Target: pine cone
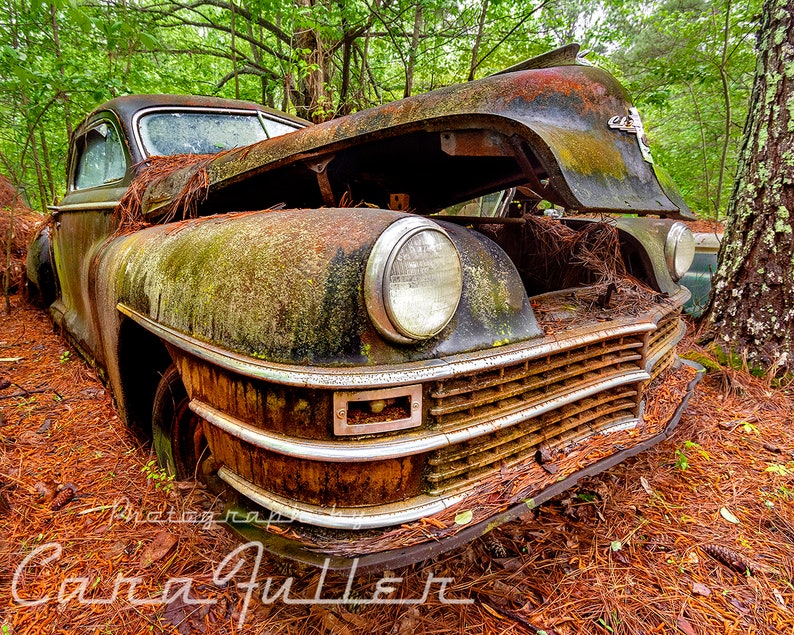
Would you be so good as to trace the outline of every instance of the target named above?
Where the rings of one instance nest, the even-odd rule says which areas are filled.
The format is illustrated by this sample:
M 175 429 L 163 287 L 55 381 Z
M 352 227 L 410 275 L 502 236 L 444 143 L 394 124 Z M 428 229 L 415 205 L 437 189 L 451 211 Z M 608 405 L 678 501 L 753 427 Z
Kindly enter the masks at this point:
M 66 483 L 53 500 L 51 504 L 51 509 L 54 511 L 58 511 L 74 498 L 77 492 L 77 486 L 71 483 Z
M 489 533 L 483 536 L 483 540 L 492 557 L 499 559 L 508 557 L 508 551 L 501 541 L 495 536 Z
M 710 544 L 701 547 L 704 552 L 722 564 L 735 571 L 742 574 L 750 573 L 752 575 L 757 572 L 757 567 L 750 561 L 745 558 L 740 554 L 726 547 Z

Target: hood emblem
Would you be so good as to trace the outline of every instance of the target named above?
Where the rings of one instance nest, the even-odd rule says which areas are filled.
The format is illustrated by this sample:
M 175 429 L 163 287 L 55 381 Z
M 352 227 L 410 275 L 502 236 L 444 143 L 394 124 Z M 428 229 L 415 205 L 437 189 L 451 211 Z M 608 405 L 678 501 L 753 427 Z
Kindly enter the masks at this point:
M 608 122 L 609 128 L 623 131 L 636 135 L 639 147 L 644 160 L 652 164 L 654 163 L 647 137 L 645 133 L 641 118 L 638 111 L 635 107 L 630 107 L 628 116 L 615 116 L 610 118 Z

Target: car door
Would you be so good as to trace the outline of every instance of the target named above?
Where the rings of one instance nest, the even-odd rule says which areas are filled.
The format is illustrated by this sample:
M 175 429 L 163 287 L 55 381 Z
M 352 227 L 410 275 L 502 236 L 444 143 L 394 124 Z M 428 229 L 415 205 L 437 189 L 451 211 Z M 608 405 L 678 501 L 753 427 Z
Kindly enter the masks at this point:
M 104 112 L 94 116 L 77 131 L 72 147 L 67 192 L 61 203 L 53 209 L 54 222 L 53 243 L 54 259 L 60 286 L 60 296 L 51 308 L 55 321 L 63 327 L 86 355 L 103 365 L 97 357 L 101 352 L 89 291 L 93 256 L 115 229 L 113 211 L 131 182 L 131 155 L 119 121 L 112 112 Z

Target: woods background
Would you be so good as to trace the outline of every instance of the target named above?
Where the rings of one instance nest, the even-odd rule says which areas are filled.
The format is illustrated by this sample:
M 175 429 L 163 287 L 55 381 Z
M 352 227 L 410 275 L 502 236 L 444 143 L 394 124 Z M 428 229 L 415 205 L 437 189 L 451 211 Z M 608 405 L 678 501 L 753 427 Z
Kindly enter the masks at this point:
M 255 101 L 319 121 L 454 83 L 473 80 L 570 41 L 580 41 L 588 60 L 610 70 L 624 83 L 643 115 L 656 159 L 672 173 L 690 206 L 705 219 L 724 215 L 733 181 L 755 66 L 754 35 L 758 28 L 761 2 L 752 0 L 735 5 L 729 0 L 667 0 L 636 4 L 615 0 L 549 0 L 528 3 L 520 0 L 291 0 L 111 0 L 92 2 L 69 0 L 0 0 L 0 169 L 20 188 L 32 208 L 42 211 L 63 193 L 68 136 L 86 113 L 105 100 L 127 93 L 186 93 L 235 97 Z

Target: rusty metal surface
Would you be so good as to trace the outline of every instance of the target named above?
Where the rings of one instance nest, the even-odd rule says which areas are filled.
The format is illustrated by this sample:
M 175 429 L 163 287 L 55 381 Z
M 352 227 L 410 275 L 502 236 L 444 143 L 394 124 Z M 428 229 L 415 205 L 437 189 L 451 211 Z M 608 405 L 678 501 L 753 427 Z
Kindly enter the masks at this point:
M 208 210 L 255 209 L 281 202 L 289 206 L 315 206 L 327 204 L 329 196 L 338 202 L 343 193 L 386 209 L 391 193 L 407 195 L 416 211 L 428 212 L 499 189 L 547 178 L 549 184 L 544 196 L 581 211 L 610 211 L 675 215 L 688 210 L 666 177 L 658 178 L 653 165 L 644 160 L 635 134 L 608 128 L 609 119 L 628 115 L 631 105 L 623 88 L 605 70 L 575 65 L 516 72 L 442 89 L 371 109 L 224 154 L 209 164 Z M 503 148 L 493 156 L 452 157 L 442 150 L 442 135 L 486 131 L 491 146 Z M 143 203 L 146 211 L 154 214 L 180 192 L 193 170 L 188 167 L 152 185 Z M 321 184 L 310 166 L 330 157 Z
M 94 270 L 87 265 L 100 250 L 112 228 L 111 209 L 107 208 L 97 211 L 77 211 L 56 215 L 53 234 L 53 249 L 54 263 L 58 272 L 59 293 L 53 314 L 59 316 L 59 323 L 70 335 L 81 349 L 89 351 L 94 360 L 103 366 L 103 357 L 100 345 L 100 328 L 95 319 L 94 299 L 89 290 Z
M 210 425 L 205 428 L 207 440 L 214 460 L 242 478 L 268 491 L 298 503 L 326 506 L 328 515 L 333 515 L 335 509 L 359 508 L 364 516 L 368 508 L 385 503 L 407 500 L 422 494 L 421 472 L 426 458 L 424 454 L 415 454 L 393 458 L 370 455 L 367 461 L 332 462 L 320 460 L 316 457 L 300 458 L 262 449 L 230 436 L 218 426 Z
M 227 481 L 244 493 L 255 489 L 256 500 L 277 499 L 279 513 L 290 510 L 297 514 L 309 504 L 312 516 L 382 517 L 378 504 L 405 501 L 426 496 L 455 497 L 477 485 L 486 476 L 531 459 L 540 443 L 559 446 L 620 425 L 636 424 L 640 419 L 640 394 L 650 378 L 644 354 L 673 351 L 675 340 L 670 337 L 669 324 L 676 324 L 681 302 L 654 307 L 633 319 L 652 327 L 619 331 L 613 324 L 596 323 L 598 338 L 590 341 L 581 337 L 581 325 L 546 337 L 544 344 L 555 344 L 560 350 L 552 351 L 533 341 L 534 357 L 510 365 L 510 355 L 502 355 L 487 368 L 427 383 L 424 388 L 427 402 L 423 425 L 414 429 L 350 438 L 329 434 L 336 413 L 328 404 L 330 393 L 318 389 L 305 398 L 301 416 L 328 436 L 300 437 L 306 426 L 282 426 L 264 406 L 247 415 L 249 408 L 226 399 L 220 405 L 214 390 L 227 394 L 226 379 L 218 383 L 218 373 L 191 358 L 176 356 L 192 400 L 189 407 L 205 422 L 208 441 L 215 461 L 226 466 Z M 269 395 L 247 396 L 268 388 L 265 381 L 248 387 L 250 380 L 241 378 L 247 402 L 269 403 Z M 661 330 L 663 335 L 647 345 L 655 330 Z M 322 504 L 333 508 L 322 512 Z
M 261 449 L 272 453 L 301 459 L 321 461 L 340 464 L 363 463 L 376 459 L 401 458 L 469 441 L 510 428 L 530 418 L 540 416 L 580 400 L 596 396 L 600 393 L 621 386 L 632 385 L 649 380 L 650 376 L 646 371 L 636 370 L 617 373 L 548 396 L 547 400 L 524 403 L 517 401 L 510 412 L 496 412 L 493 416 L 450 431 L 428 430 L 406 432 L 398 436 L 325 441 L 299 438 L 293 435 L 274 434 L 258 426 L 222 412 L 205 403 L 193 400 L 190 407 L 195 413 L 226 434 L 226 443 Z
M 161 333 L 165 328 L 225 351 L 224 355 L 240 354 L 252 360 L 308 366 L 366 366 L 402 364 L 507 344 L 542 336 L 518 274 L 509 259 L 492 241 L 470 230 L 442 222 L 460 254 L 463 274 L 463 296 L 453 319 L 436 337 L 406 348 L 382 338 L 369 319 L 362 290 L 363 273 L 375 238 L 396 220 L 409 216 L 403 213 L 365 209 L 321 209 L 230 215 L 154 227 L 116 239 L 104 247 L 95 267 L 98 274 L 94 300 L 99 307 L 113 299 L 151 321 Z M 381 377 L 374 383 L 389 382 L 388 377 Z
M 228 526 L 247 540 L 259 541 L 266 550 L 283 557 L 332 570 L 347 571 L 353 569 L 361 573 L 382 571 L 408 565 L 434 557 L 470 541 L 524 514 L 530 506 L 534 508 L 569 489 L 582 479 L 594 476 L 642 452 L 667 439 L 675 430 L 702 375 L 700 371 L 688 385 L 686 393 L 662 432 L 631 447 L 619 451 L 551 485 L 535 496 L 528 503 L 522 502 L 477 524 L 469 526 L 449 537 L 422 543 L 402 549 L 395 549 L 366 554 L 354 558 L 342 556 L 324 556 L 296 541 L 276 535 L 245 521 L 247 511 L 238 507 L 229 509 L 239 514 L 240 522 L 232 523 Z M 684 364 L 703 370 L 698 364 L 684 360 Z

